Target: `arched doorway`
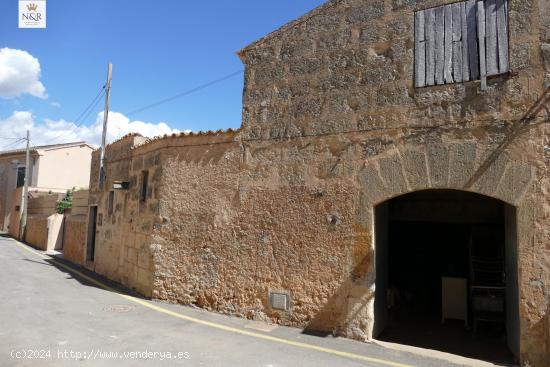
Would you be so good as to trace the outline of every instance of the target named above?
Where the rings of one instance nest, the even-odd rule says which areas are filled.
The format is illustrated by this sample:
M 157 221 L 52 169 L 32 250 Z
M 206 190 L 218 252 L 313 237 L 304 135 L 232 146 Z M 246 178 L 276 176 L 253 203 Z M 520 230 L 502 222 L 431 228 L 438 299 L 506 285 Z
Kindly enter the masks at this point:
M 519 355 L 519 330 L 516 215 L 514 207 L 496 199 L 469 192 L 453 190 L 425 190 L 402 195 L 375 206 L 375 229 L 376 279 L 374 337 L 381 340 L 438 350 L 468 357 L 507 363 Z

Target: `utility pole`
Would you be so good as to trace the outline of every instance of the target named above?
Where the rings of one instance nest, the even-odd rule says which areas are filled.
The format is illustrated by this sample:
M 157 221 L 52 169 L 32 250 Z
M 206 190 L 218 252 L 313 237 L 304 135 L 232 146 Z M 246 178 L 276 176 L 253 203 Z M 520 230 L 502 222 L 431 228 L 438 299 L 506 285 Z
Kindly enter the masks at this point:
M 103 184 L 104 176 L 104 171 L 105 149 L 106 141 L 107 127 L 109 108 L 109 103 L 110 93 L 112 74 L 112 63 L 108 63 L 108 69 L 107 80 L 105 86 L 105 101 L 104 116 L 102 136 L 102 142 L 100 154 L 99 171 L 99 188 L 102 188 Z
M 24 240 L 25 233 L 27 220 L 28 198 L 29 176 L 30 168 L 29 170 L 30 162 L 30 132 L 31 131 L 27 130 L 26 139 L 26 157 L 25 170 L 24 183 L 23 190 L 21 198 L 21 214 L 20 218 L 19 235 L 19 240 Z

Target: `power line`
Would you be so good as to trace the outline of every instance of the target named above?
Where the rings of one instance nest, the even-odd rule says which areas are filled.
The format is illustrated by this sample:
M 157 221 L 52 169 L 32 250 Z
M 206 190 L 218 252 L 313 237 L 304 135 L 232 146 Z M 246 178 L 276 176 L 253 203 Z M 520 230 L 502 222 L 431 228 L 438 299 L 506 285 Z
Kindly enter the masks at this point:
M 69 130 L 65 131 L 51 139 L 45 141 L 45 145 L 46 144 L 55 140 L 56 140 L 65 135 L 73 132 L 77 128 L 82 126 L 90 114 L 100 101 L 102 96 L 104 92 L 105 86 L 102 86 L 98 93 L 86 108 L 85 108 L 74 122 L 74 124 Z M 79 121 L 83 121 L 79 123 Z
M 82 126 L 83 122 L 79 124 L 77 123 L 81 120 L 85 121 L 89 115 L 98 104 L 102 95 L 104 91 L 105 86 L 101 86 L 101 87 L 97 94 L 93 99 L 87 106 L 80 114 L 74 122 L 73 127 L 68 130 L 63 132 L 55 137 L 44 142 L 46 144 L 52 141 L 56 140 L 65 135 L 74 131 L 75 128 Z M 10 147 L 17 145 L 20 142 L 26 140 L 26 138 L 6 137 L 0 137 L 2 139 L 10 140 L 14 139 L 15 141 L 7 145 L 0 148 L 1 150 L 5 150 Z
M 163 99 L 136 109 L 125 114 L 126 116 L 130 116 L 169 102 L 174 100 L 197 92 L 232 78 L 243 73 L 243 70 L 239 70 L 198 86 Z M 101 86 L 100 90 L 87 107 L 83 110 L 75 121 L 73 126 L 68 130 L 44 142 L 46 144 L 58 139 L 73 132 L 77 128 L 82 126 L 99 102 L 105 91 L 105 86 Z M 1 149 L 7 148 L 25 140 L 25 138 L 16 138 L 0 137 L 0 139 L 18 139 L 14 142 L 9 144 Z
M 99 100 L 101 96 L 104 92 L 105 88 L 105 86 L 102 86 L 96 96 L 92 101 L 86 108 L 79 116 L 75 121 L 76 124 L 82 117 L 85 113 L 96 100 Z
M 3 150 L 7 150 L 7 148 L 17 145 L 18 143 L 25 140 L 25 138 L 17 138 L 16 142 L 15 140 L 14 142 L 2 147 L 1 149 Z
M 136 109 L 124 114 L 127 116 L 129 116 L 158 106 L 190 94 L 194 93 L 211 86 L 217 84 L 234 77 L 243 73 L 243 70 L 237 71 L 219 78 L 201 85 L 182 92 L 172 96 L 142 107 Z

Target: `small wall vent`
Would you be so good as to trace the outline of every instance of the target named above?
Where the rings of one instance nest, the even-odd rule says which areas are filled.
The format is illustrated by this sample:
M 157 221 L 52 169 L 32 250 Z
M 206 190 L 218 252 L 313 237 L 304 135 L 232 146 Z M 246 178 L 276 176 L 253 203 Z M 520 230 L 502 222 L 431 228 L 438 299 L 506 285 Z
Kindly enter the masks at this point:
M 270 304 L 271 308 L 278 310 L 288 311 L 290 307 L 289 295 L 284 293 L 278 292 L 270 292 Z

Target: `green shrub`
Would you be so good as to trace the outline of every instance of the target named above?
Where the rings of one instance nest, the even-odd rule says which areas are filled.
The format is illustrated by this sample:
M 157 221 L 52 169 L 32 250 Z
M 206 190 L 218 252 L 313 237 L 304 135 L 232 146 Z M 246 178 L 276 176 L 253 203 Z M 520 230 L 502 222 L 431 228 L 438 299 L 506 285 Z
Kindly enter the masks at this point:
M 64 213 L 66 209 L 68 209 L 72 207 L 73 194 L 74 194 L 75 188 L 71 188 L 73 189 L 68 190 L 64 198 L 59 201 L 56 208 L 57 213 L 62 214 Z

